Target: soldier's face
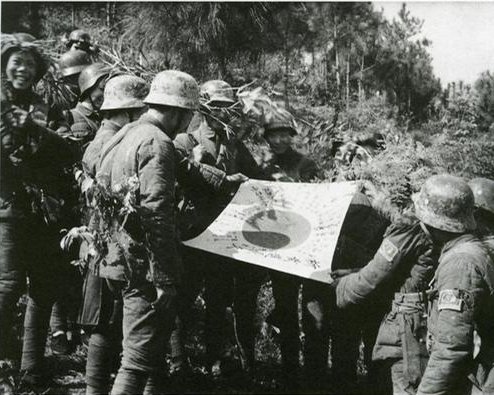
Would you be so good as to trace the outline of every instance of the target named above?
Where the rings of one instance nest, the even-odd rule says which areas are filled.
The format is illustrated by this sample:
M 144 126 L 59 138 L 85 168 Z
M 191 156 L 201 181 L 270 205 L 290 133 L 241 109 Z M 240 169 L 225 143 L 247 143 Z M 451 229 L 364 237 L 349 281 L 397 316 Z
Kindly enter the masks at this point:
M 90 95 L 91 101 L 95 109 L 100 109 L 104 99 L 104 88 L 106 84 L 106 80 L 107 79 L 103 78 L 98 81 L 98 82 L 93 88 L 90 93 Z
M 220 133 L 224 133 L 224 124 L 229 124 L 231 120 L 231 115 L 229 111 L 231 107 L 230 103 L 217 102 L 213 102 L 209 108 L 209 113 L 206 117 L 209 126 L 215 131 Z
M 8 80 L 16 90 L 25 90 L 31 88 L 35 81 L 36 73 L 36 62 L 34 57 L 31 53 L 23 51 L 19 51 L 12 54 L 9 58 L 6 68 L 6 75 Z
M 189 110 L 181 109 L 179 113 L 176 131 L 176 134 L 184 133 L 186 132 L 194 114 L 193 111 Z
M 82 41 L 72 41 L 72 43 L 70 45 L 69 50 L 82 50 L 88 52 L 89 52 L 89 45 L 87 42 L 80 40 Z
M 265 134 L 265 138 L 269 145 L 271 150 L 276 154 L 281 154 L 287 151 L 287 150 L 291 145 L 292 138 L 289 130 L 280 129 L 276 130 L 270 131 Z

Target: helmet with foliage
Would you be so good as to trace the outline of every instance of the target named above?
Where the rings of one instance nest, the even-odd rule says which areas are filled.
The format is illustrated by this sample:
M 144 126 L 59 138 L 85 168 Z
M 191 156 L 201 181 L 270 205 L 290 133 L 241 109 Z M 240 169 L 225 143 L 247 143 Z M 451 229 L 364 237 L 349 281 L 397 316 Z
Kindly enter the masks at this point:
M 91 40 L 90 36 L 86 31 L 79 29 L 75 29 L 77 30 L 72 31 L 69 36 L 67 46 L 70 48 L 72 44 L 76 42 L 85 45 L 89 47 Z
M 276 107 L 272 107 L 270 110 L 265 112 L 263 125 L 264 127 L 264 136 L 271 131 L 284 129 L 289 131 L 291 135 L 296 135 L 297 131 L 295 121 L 293 115 L 288 111 L 282 108 Z
M 84 68 L 92 63 L 91 59 L 88 53 L 84 51 L 80 50 L 73 50 L 65 53 L 61 56 L 58 63 L 60 71 L 63 78 L 68 77 L 72 75 L 79 74 Z
M 148 96 L 144 99 L 144 103 L 149 104 L 162 105 L 187 109 L 194 110 L 198 109 L 199 105 L 199 87 L 195 79 L 190 75 L 184 72 L 173 70 L 167 70 L 161 72 L 156 75 L 152 82 Z
M 111 69 L 107 66 L 102 63 L 94 63 L 85 67 L 82 71 L 79 76 L 79 87 L 81 96 L 85 95 L 88 91 L 94 87 L 101 78 L 106 78 L 110 75 Z
M 455 233 L 462 233 L 476 229 L 476 223 L 473 216 L 474 206 L 474 197 L 472 191 L 466 182 L 458 177 L 450 175 L 436 175 L 427 179 L 418 194 L 413 195 L 416 217 L 425 224 L 444 231 Z
M 36 64 L 36 73 L 35 80 L 39 81 L 48 70 L 50 62 L 48 58 L 44 56 L 40 47 L 30 39 L 32 36 L 27 34 L 16 33 L 14 34 L 2 34 L 1 45 L 1 65 L 3 72 L 12 53 L 20 51 L 30 52 L 34 57 Z M 31 36 L 26 40 L 26 36 Z
M 475 201 L 475 206 L 482 209 L 494 214 L 494 181 L 486 178 L 475 178 L 470 181 L 469 185 L 473 192 Z
M 200 89 L 200 93 L 201 103 L 207 106 L 229 106 L 235 103 L 235 97 L 234 92 L 230 84 L 222 80 L 210 80 L 201 85 Z
M 124 109 L 141 108 L 145 106 L 143 102 L 144 97 L 149 93 L 149 85 L 142 78 L 131 75 L 120 75 L 109 80 L 104 89 L 104 100 L 100 110 L 115 110 Z

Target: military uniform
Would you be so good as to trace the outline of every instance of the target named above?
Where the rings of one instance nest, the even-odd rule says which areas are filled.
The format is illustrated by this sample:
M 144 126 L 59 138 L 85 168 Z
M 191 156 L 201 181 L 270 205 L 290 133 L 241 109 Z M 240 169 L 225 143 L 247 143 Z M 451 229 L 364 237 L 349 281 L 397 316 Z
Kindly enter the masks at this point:
M 280 343 L 282 359 L 283 373 L 286 382 L 296 383 L 299 368 L 300 336 L 298 309 L 299 303 L 299 293 L 302 279 L 297 276 L 273 270 L 269 271 L 275 304 L 275 308 L 266 321 L 280 329 Z M 302 182 L 308 182 L 316 178 L 319 174 L 319 170 L 315 162 L 288 146 L 286 151 L 280 154 L 272 153 L 268 159 L 261 162 L 261 167 L 269 178 L 277 181 Z
M 254 319 L 258 291 L 264 276 L 263 271 L 245 263 L 234 261 L 230 259 L 184 247 L 182 251 L 188 283 L 182 297 L 185 305 L 179 310 L 182 321 L 190 322 L 188 311 L 201 288 L 202 280 L 205 281 L 205 300 L 207 308 L 206 325 L 206 340 L 209 362 L 212 364 L 223 358 L 225 343 L 229 337 L 229 326 L 225 314 L 226 308 L 233 302 L 237 320 L 238 337 L 244 348 L 248 362 L 252 365 L 254 358 L 254 342 L 255 338 Z M 212 166 L 228 175 L 240 172 L 252 178 L 262 178 L 262 172 L 244 144 L 236 139 L 221 141 L 204 119 L 198 129 L 190 134 L 180 134 L 175 139 L 176 150 L 190 155 L 194 147 L 200 144 L 205 148 L 206 154 L 201 163 Z M 232 198 L 232 192 L 224 189 L 207 192 L 190 183 L 184 183 L 178 179 L 184 191 L 185 203 L 180 215 L 181 238 L 186 239 L 199 235 L 221 212 Z
M 96 274 L 96 268 L 89 267 L 85 275 L 82 290 L 82 302 L 78 318 L 78 323 L 87 328 L 90 333 L 86 366 L 86 373 L 87 395 L 108 392 L 111 372 L 121 351 L 122 329 L 122 311 L 123 305 L 120 291 L 124 284 L 123 272 L 120 278 L 106 279 Z M 93 141 L 90 142 L 83 156 L 82 163 L 85 174 L 84 177 L 95 177 L 100 165 L 100 156 L 104 146 L 122 127 L 115 122 L 105 119 L 102 123 Z M 88 211 L 86 224 L 90 226 L 95 225 Z M 88 246 L 82 245 L 80 255 L 84 256 Z
M 377 393 L 382 393 L 380 383 L 382 377 L 378 375 L 377 366 L 372 363 L 371 356 L 380 321 L 388 303 L 376 303 L 366 305 L 365 308 L 347 309 L 337 309 L 335 292 L 329 285 L 309 280 L 305 280 L 303 290 L 303 330 L 305 334 L 304 355 L 304 365 L 306 385 L 317 390 L 324 389 L 328 363 L 329 341 L 331 337 L 331 368 L 333 377 L 338 378 L 330 384 L 343 393 L 354 391 L 357 380 L 357 362 L 359 358 L 360 339 L 364 339 L 364 362 L 368 371 L 368 381 Z M 356 193 L 351 202 L 341 230 L 332 265 L 333 270 L 361 268 L 370 261 L 379 248 L 389 222 L 379 211 L 372 207 L 370 200 L 362 193 Z
M 425 293 L 432 278 L 436 265 L 432 252 L 432 240 L 423 230 L 419 222 L 415 221 L 409 224 L 391 225 L 386 231 L 383 241 L 373 259 L 358 272 L 341 278 L 336 287 L 337 307 L 344 308 L 361 304 L 365 307 L 370 306 L 377 301 L 386 301 L 388 312 L 381 323 L 373 352 L 373 360 L 390 362 L 394 393 L 414 393 L 425 367 L 427 356 L 424 340 L 426 322 L 424 318 L 426 302 Z
M 1 171 L 1 208 L 2 248 L 0 270 L 0 338 L 2 342 L 7 341 L 7 328 L 11 328 L 11 313 L 21 291 L 26 269 L 29 277 L 29 300 L 25 318 L 24 346 L 21 369 L 28 371 L 39 373 L 42 367 L 49 318 L 54 299 L 67 290 L 64 288 L 67 265 L 63 260 L 58 244 L 59 230 L 70 224 L 70 202 L 73 197 L 69 179 L 63 169 L 74 161 L 66 142 L 56 133 L 47 128 L 51 120 L 48 116 L 49 109 L 39 96 L 30 91 L 20 93 L 13 90 L 6 81 L 2 79 L 2 115 L 1 134 L 2 138 Z M 5 120 L 8 110 L 13 104 L 31 113 L 32 123 L 21 130 L 11 128 Z M 0 354 L 4 351 L 5 344 L 2 344 Z M 62 128 L 67 125 L 57 124 Z
M 101 125 L 96 134 L 94 138 L 89 144 L 87 148 L 84 153 L 82 160 L 84 171 L 90 175 L 94 177 L 96 175 L 97 167 L 99 164 L 100 159 L 100 155 L 105 144 L 121 129 L 121 125 L 120 125 L 113 121 L 106 119 L 102 121 Z
M 125 388 L 130 377 L 145 381 L 133 384 L 142 390 L 147 379 L 156 375 L 166 340 L 173 326 L 175 314 L 173 306 L 153 308 L 152 303 L 156 298 L 155 286 L 162 287 L 179 285 L 182 274 L 182 267 L 178 249 L 174 208 L 175 200 L 175 154 L 172 141 L 160 128 L 155 119 L 148 115 L 143 115 L 138 121 L 128 124 L 122 129 L 105 145 L 98 174 L 108 174 L 113 185 L 137 174 L 139 175 L 138 216 L 127 221 L 126 230 L 129 240 L 122 245 L 129 249 L 126 254 L 131 272 L 127 272 L 125 285 L 122 291 L 124 305 L 123 312 L 123 353 L 121 365 L 113 390 L 118 393 Z M 144 246 L 144 234 L 146 234 L 154 259 L 150 260 Z
M 421 395 L 430 394 L 494 394 L 494 269 L 492 239 L 481 240 L 470 234 L 465 234 L 450 241 L 443 247 L 432 287 L 433 292 L 431 297 L 432 303 L 428 321 L 430 358 L 417 393 Z
M 282 181 L 308 182 L 316 178 L 320 175 L 320 171 L 315 162 L 306 156 L 295 150 L 290 147 L 283 154 L 273 154 L 268 158 L 262 162 L 262 167 L 265 172 L 275 179 L 279 178 Z
M 87 146 L 94 138 L 100 126 L 101 120 L 99 115 L 88 103 L 78 102 L 75 108 L 71 109 L 69 112 L 68 117 L 70 124 L 70 133 L 67 137 L 74 145 L 81 158 Z

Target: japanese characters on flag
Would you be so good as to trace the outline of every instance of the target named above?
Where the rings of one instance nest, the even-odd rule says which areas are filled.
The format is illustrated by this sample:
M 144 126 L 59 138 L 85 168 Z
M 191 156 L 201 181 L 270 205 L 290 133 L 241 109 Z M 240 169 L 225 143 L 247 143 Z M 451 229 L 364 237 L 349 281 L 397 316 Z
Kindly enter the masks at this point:
M 258 265 L 268 268 L 327 283 L 332 281 L 330 275 L 333 257 L 341 228 L 351 201 L 357 189 L 356 183 L 350 182 L 309 184 L 305 183 L 291 183 L 251 180 L 242 184 L 231 202 L 213 223 L 199 236 L 183 243 L 188 246 Z

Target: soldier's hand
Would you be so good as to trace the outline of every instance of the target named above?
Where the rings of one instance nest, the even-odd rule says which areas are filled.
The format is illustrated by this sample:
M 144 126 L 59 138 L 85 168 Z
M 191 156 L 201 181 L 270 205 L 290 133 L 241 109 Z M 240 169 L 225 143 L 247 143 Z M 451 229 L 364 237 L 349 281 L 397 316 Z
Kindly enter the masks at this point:
M 330 274 L 333 279 L 340 278 L 359 271 L 361 269 L 357 268 L 352 268 L 350 269 L 340 269 L 332 271 Z
M 159 287 L 155 287 L 157 296 L 155 301 L 150 304 L 153 309 L 160 309 L 162 308 L 166 309 L 170 308 L 176 299 L 177 293 L 175 286 L 169 285 L 170 286 Z
M 363 180 L 360 184 L 360 188 L 362 192 L 363 193 L 372 201 L 377 201 L 386 199 L 384 193 L 377 188 L 371 181 L 367 180 Z
M 15 109 L 14 106 L 13 106 L 2 112 L 2 124 L 4 124 L 9 128 L 15 128 L 17 124 L 17 120 L 14 113 Z
M 29 112 L 20 108 L 16 106 L 13 106 L 11 111 L 10 113 L 12 114 L 11 121 L 13 122 L 12 127 L 19 128 L 23 128 L 26 126 L 28 126 L 31 121 L 31 117 Z
M 249 178 L 243 174 L 241 173 L 237 173 L 235 174 L 226 176 L 227 183 L 228 182 L 232 184 L 240 184 L 249 180 Z
M 196 146 L 195 146 L 192 151 L 192 156 L 193 160 L 199 163 L 203 163 L 202 162 L 205 157 L 207 153 L 207 152 L 204 146 L 200 144 Z

